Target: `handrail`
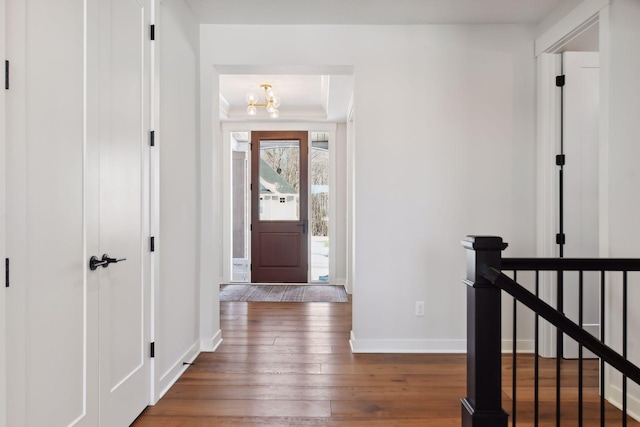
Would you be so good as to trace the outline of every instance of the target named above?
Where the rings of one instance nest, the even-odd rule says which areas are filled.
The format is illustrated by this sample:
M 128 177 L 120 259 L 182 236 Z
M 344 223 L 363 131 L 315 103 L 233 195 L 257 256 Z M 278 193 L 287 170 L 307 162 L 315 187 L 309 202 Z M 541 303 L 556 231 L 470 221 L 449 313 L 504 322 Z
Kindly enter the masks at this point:
M 491 266 L 480 272 L 482 276 L 501 289 L 508 293 L 566 334 L 603 359 L 610 365 L 636 383 L 640 385 L 640 369 L 608 346 L 602 343 L 575 323 L 504 274 Z M 505 268 L 504 263 L 505 259 L 503 259 L 503 268 Z
M 630 258 L 607 259 L 573 258 L 502 258 L 502 270 L 522 270 L 555 271 L 640 271 L 640 259 Z

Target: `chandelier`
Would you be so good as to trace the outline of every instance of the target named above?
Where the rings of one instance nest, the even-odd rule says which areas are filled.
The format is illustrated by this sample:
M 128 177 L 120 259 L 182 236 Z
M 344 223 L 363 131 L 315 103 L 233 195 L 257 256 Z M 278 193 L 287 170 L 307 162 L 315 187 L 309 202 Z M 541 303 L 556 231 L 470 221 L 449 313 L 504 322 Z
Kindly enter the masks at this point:
M 252 92 L 246 94 L 246 100 L 249 105 L 247 108 L 247 113 L 253 116 L 257 114 L 257 107 L 265 107 L 271 118 L 279 118 L 279 112 L 277 107 L 279 107 L 281 102 L 280 97 L 276 95 L 272 88 L 272 86 L 268 84 L 261 84 L 260 86 L 264 91 L 264 102 L 258 104 L 258 95 Z

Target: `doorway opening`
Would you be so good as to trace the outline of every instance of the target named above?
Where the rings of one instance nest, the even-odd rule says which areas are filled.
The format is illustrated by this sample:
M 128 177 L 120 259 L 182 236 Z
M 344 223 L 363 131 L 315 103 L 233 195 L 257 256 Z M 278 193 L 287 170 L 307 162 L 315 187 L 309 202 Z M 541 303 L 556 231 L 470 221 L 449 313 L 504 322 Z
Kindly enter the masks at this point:
M 230 131 L 228 141 L 230 149 L 230 238 L 230 283 L 330 283 L 331 260 L 330 220 L 332 205 L 332 174 L 331 131 L 284 132 L 280 131 Z M 298 277 L 275 276 L 277 269 L 291 271 L 293 264 L 307 264 L 298 268 Z M 266 268 L 270 273 L 265 277 L 259 269 L 264 269 L 260 257 L 263 250 L 268 257 Z M 296 133 L 298 139 L 286 140 L 287 135 Z M 252 163 L 252 146 L 255 151 Z M 283 227 L 288 230 L 276 230 Z

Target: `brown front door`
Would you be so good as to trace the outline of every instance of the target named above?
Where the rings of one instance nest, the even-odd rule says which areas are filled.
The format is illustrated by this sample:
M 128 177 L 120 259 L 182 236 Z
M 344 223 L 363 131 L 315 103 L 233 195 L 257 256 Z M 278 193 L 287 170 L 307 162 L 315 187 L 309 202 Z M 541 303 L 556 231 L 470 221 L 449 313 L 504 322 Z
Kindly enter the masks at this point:
M 252 260 L 251 277 L 253 283 L 271 283 L 276 282 L 307 283 L 308 257 L 307 209 L 308 199 L 308 132 L 281 131 L 273 132 L 260 131 L 251 133 L 252 201 Z

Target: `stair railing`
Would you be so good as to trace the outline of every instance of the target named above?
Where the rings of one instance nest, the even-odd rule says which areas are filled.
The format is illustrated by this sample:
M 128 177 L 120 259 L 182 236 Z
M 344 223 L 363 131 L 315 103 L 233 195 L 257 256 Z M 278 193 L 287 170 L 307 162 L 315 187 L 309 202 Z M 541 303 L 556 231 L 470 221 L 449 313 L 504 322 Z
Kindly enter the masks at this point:
M 534 385 L 534 426 L 539 426 L 538 402 L 538 349 L 538 319 L 542 318 L 557 328 L 556 387 L 556 426 L 561 427 L 561 383 L 562 336 L 565 334 L 579 343 L 579 392 L 578 425 L 583 426 L 582 375 L 582 348 L 586 348 L 600 358 L 600 425 L 605 426 L 605 399 L 604 384 L 605 364 L 623 374 L 622 396 L 622 426 L 627 426 L 627 378 L 640 385 L 640 369 L 627 359 L 627 271 L 640 271 L 640 259 L 505 258 L 500 254 L 507 246 L 499 236 L 467 236 L 462 243 L 467 250 L 467 275 L 464 282 L 467 286 L 467 396 L 462 399 L 462 427 L 506 427 L 509 423 L 509 415 L 502 407 L 502 294 L 503 290 L 514 298 L 512 372 L 512 393 L 511 426 L 516 427 L 517 401 L 516 367 L 517 337 L 516 312 L 517 304 L 522 304 L 535 312 Z M 622 355 L 604 343 L 605 273 L 609 271 L 623 271 L 622 314 L 623 332 Z M 599 340 L 582 327 L 582 301 L 583 275 L 584 271 L 597 271 L 601 273 L 600 289 L 601 331 Z M 563 276 L 565 271 L 579 271 L 579 325 L 563 315 Z M 540 271 L 554 271 L 558 273 L 557 288 L 557 307 L 553 307 L 538 297 Z M 516 282 L 517 271 L 535 271 L 535 294 Z M 514 271 L 514 280 L 503 274 L 503 270 Z

